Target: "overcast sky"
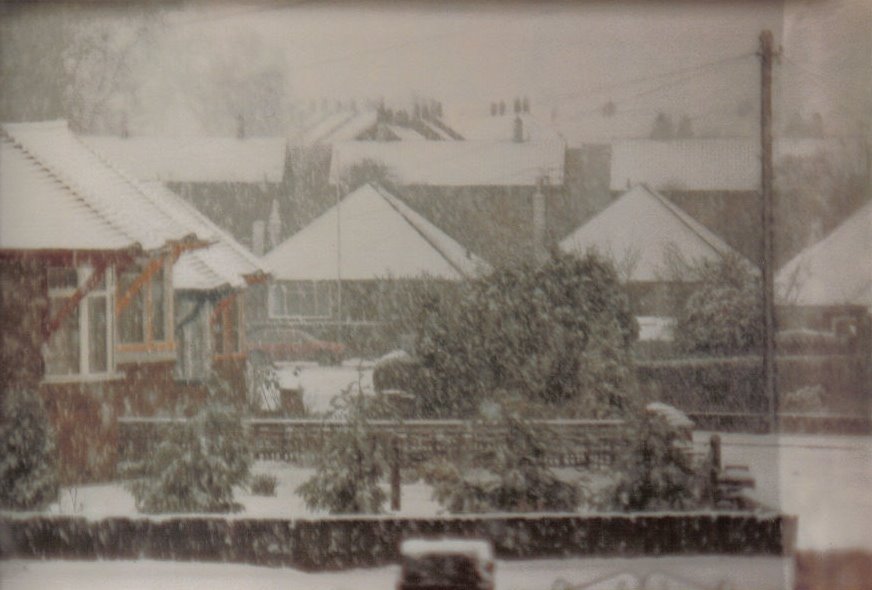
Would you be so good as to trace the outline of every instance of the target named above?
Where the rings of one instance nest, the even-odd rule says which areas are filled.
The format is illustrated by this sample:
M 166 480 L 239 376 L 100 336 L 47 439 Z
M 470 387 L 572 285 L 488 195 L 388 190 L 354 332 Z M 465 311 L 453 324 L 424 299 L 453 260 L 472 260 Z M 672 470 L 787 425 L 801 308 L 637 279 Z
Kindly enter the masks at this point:
M 659 3 L 629 4 L 620 2 L 526 5 L 522 4 L 462 6 L 433 3 L 404 8 L 366 3 L 321 6 L 309 4 L 273 9 L 226 4 L 219 7 L 193 6 L 172 18 L 175 42 L 184 45 L 195 39 L 221 40 L 246 30 L 255 31 L 264 41 L 286 53 L 289 69 L 288 82 L 292 93 L 299 96 L 384 96 L 403 99 L 415 92 L 435 96 L 451 104 L 477 102 L 529 93 L 531 98 L 580 95 L 592 89 L 755 51 L 760 30 L 769 28 L 780 38 L 782 15 L 780 2 L 752 3 Z
M 587 1 L 557 3 L 365 2 L 334 0 L 288 0 L 284 2 L 185 2 L 164 6 L 135 62 L 136 96 L 112 103 L 111 121 L 126 113 L 133 133 L 232 133 L 239 101 L 254 100 L 247 93 L 256 77 L 265 96 L 280 96 L 289 112 L 312 99 L 345 100 L 383 97 L 395 106 L 419 96 L 441 100 L 448 118 L 486 114 L 490 102 L 529 96 L 534 114 L 557 121 L 564 127 L 590 123 L 610 101 L 636 130 L 664 110 L 674 117 L 690 116 L 697 134 L 738 135 L 753 133 L 759 95 L 758 36 L 768 28 L 785 51 L 775 70 L 776 84 L 782 91 L 777 115 L 784 120 L 794 111 L 821 112 L 828 123 L 838 114 L 853 119 L 841 127 L 854 130 L 872 107 L 872 1 L 862 0 L 772 0 L 655 2 Z M 131 25 L 129 4 L 115 10 L 86 8 L 84 22 L 103 20 L 115 32 Z M 289 119 L 284 109 L 277 120 Z

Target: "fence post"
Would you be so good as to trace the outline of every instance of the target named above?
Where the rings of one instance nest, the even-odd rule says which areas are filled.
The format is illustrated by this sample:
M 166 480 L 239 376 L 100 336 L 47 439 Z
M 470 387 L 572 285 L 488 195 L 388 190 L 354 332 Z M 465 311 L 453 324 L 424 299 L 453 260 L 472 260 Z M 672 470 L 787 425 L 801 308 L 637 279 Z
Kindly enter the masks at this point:
M 718 485 L 718 481 L 722 466 L 721 461 L 721 440 L 719 434 L 713 434 L 710 438 L 710 453 L 711 461 L 709 477 L 710 479 L 709 484 L 711 492 L 711 500 L 714 505 L 719 501 Z
M 401 454 L 399 440 L 395 434 L 391 439 L 391 459 L 390 463 L 391 473 L 391 509 L 398 512 L 401 508 Z

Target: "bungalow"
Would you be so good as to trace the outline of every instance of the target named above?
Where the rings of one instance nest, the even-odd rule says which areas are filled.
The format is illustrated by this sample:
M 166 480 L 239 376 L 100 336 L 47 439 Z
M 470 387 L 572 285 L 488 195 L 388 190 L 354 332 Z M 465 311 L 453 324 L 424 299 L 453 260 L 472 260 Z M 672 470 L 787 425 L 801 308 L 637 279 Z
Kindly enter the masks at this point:
M 782 328 L 809 328 L 858 338 L 863 333 L 868 340 L 869 321 L 872 314 L 872 202 L 867 202 L 825 238 L 802 251 L 779 270 L 776 276 L 776 286 L 781 312 Z
M 536 250 L 569 231 L 577 222 L 573 207 L 575 202 L 564 189 L 565 150 L 562 141 L 525 141 L 522 129 L 517 140 L 409 141 L 403 142 L 349 141 L 333 145 L 329 179 L 333 186 L 339 186 L 353 167 L 369 161 L 383 165 L 389 177 L 383 181 L 390 185 L 392 192 L 469 250 L 496 264 L 533 256 Z
M 634 310 L 640 321 L 642 339 L 668 339 L 668 318 L 673 316 L 675 306 L 688 292 L 690 279 L 684 274 L 687 264 L 703 260 L 716 261 L 727 255 L 741 256 L 720 238 L 658 192 L 642 184 L 637 184 L 615 200 L 612 204 L 562 240 L 559 246 L 563 252 L 581 254 L 589 250 L 595 250 L 613 260 L 629 290 Z
M 364 185 L 345 197 L 336 205 L 264 257 L 264 262 L 275 279 L 261 302 L 262 315 L 259 320 L 266 323 L 287 322 L 307 325 L 320 334 L 337 337 L 336 330 L 376 326 L 393 319 L 391 305 L 404 293 L 411 293 L 428 281 L 442 285 L 473 277 L 487 269 L 486 263 L 463 247 L 388 191 L 378 185 Z M 332 331 L 323 332 L 325 327 L 333 327 Z
M 0 127 L 0 315 L 4 329 L 0 375 L 0 391 L 23 387 L 41 395 L 58 436 L 63 481 L 81 481 L 112 476 L 117 456 L 117 418 L 122 415 L 152 415 L 199 403 L 207 394 L 204 385 L 179 379 L 177 314 L 186 308 L 185 291 L 205 292 L 224 316 L 230 316 L 229 289 L 242 286 L 237 274 L 256 277 L 259 269 L 253 260 L 233 267 L 227 238 L 177 198 L 156 187 L 138 183 L 112 166 L 71 133 L 65 121 L 7 124 Z M 240 382 L 238 365 L 215 368 L 230 381 Z

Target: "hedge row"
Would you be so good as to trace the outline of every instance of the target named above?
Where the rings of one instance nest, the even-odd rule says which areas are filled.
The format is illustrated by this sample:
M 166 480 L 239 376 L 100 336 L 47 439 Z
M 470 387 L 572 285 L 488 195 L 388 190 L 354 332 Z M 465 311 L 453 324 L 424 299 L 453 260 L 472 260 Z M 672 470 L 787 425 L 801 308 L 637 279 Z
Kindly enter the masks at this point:
M 0 521 L 0 558 L 76 559 L 139 559 L 215 561 L 290 566 L 311 571 L 382 565 L 397 562 L 399 542 L 408 537 L 459 536 L 491 539 L 500 558 L 534 558 L 576 556 L 651 556 L 671 554 L 733 554 L 782 555 L 792 553 L 796 534 L 796 517 L 742 513 L 671 513 L 663 514 L 613 514 L 598 516 L 562 515 L 490 515 L 438 519 L 362 518 L 336 518 L 317 520 L 230 519 L 207 517 L 186 517 L 159 519 L 110 518 L 94 521 L 76 517 L 5 518 Z
M 641 361 L 636 364 L 637 377 L 642 391 L 652 398 L 675 406 L 686 412 L 734 412 L 763 413 L 767 411 L 766 400 L 762 395 L 764 380 L 762 362 L 759 357 L 681 359 L 666 361 Z M 822 385 L 824 391 L 824 405 L 827 411 L 837 413 L 868 412 L 870 396 L 867 362 L 862 355 L 805 355 L 778 357 L 777 362 L 779 390 L 783 396 L 806 386 Z

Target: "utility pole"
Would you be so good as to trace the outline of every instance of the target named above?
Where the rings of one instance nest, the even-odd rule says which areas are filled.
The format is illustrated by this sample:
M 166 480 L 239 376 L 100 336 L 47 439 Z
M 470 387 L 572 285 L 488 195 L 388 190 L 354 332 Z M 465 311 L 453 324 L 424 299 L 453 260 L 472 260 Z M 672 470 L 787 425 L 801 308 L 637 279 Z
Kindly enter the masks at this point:
M 770 432 L 775 433 L 778 429 L 778 399 L 775 336 L 776 326 L 774 292 L 774 254 L 773 153 L 772 112 L 772 68 L 774 56 L 773 47 L 773 36 L 770 30 L 764 30 L 760 36 L 761 80 L 761 209 L 762 223 L 762 267 L 765 340 L 764 355 L 764 390 L 768 403 Z
M 533 253 L 535 262 L 541 265 L 547 260 L 548 254 L 546 242 L 546 206 L 545 187 L 548 183 L 548 175 L 544 173 L 538 178 L 536 190 L 532 197 L 533 220 Z
M 336 192 L 336 287 L 337 341 L 341 343 L 343 334 L 342 303 L 342 281 L 341 266 L 342 262 L 341 251 L 341 210 L 342 188 L 343 184 L 341 180 L 337 178 Z M 337 161 L 337 171 L 339 169 Z

